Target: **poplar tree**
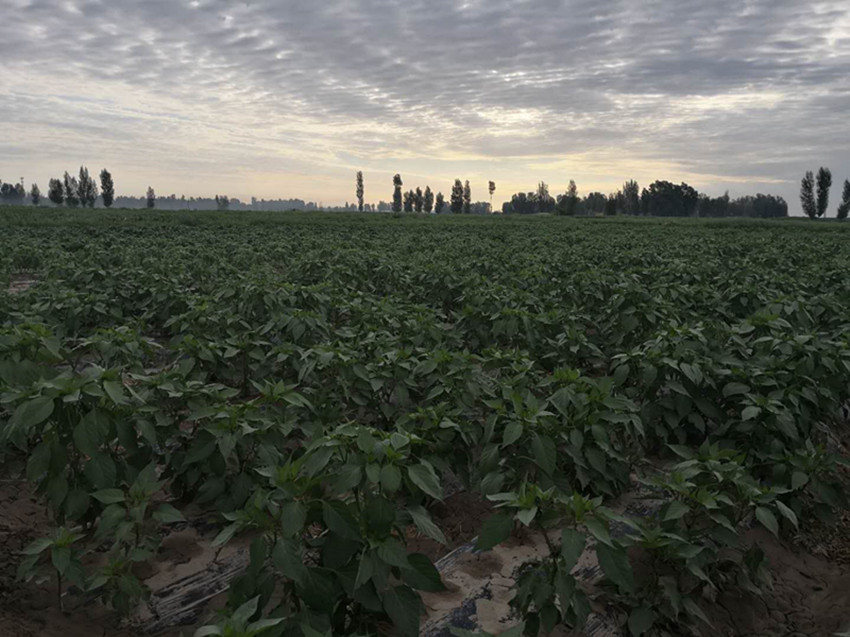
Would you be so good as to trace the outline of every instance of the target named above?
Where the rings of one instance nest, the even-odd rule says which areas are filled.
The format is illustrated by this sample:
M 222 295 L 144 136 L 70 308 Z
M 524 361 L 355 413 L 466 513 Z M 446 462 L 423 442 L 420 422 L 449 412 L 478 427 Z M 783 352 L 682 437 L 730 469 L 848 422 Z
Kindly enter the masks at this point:
M 817 197 L 816 201 L 817 207 L 817 217 L 822 217 L 826 214 L 828 207 L 830 190 L 832 185 L 832 175 L 829 169 L 822 167 L 818 170 L 817 179 Z
M 363 174 L 361 170 L 356 173 L 356 195 L 358 203 L 358 208 L 359 212 L 363 212 L 364 208 L 364 189 Z
M 401 212 L 403 200 L 402 190 L 403 182 L 400 175 L 396 174 L 393 178 L 394 189 L 392 207 L 392 211 L 396 213 Z
M 461 214 L 463 207 L 463 202 L 464 188 L 460 179 L 456 179 L 452 188 L 450 202 L 450 211 L 455 214 Z
M 112 176 L 108 170 L 104 168 L 100 173 L 101 187 L 101 193 L 104 206 L 108 208 L 111 207 L 114 201 L 114 184 Z
M 53 178 L 49 180 L 48 193 L 48 199 L 56 205 L 61 205 L 64 201 L 64 189 L 62 181 L 58 179 Z
M 850 180 L 845 180 L 843 187 L 842 203 L 840 204 L 838 209 L 837 218 L 843 220 L 847 218 L 850 211 Z
M 807 171 L 801 183 L 800 198 L 803 211 L 810 219 L 816 218 L 817 212 L 817 207 L 814 196 L 814 176 L 811 171 Z
M 64 175 L 64 184 L 65 202 L 66 206 L 73 208 L 77 207 L 80 203 L 78 195 L 78 184 L 77 179 L 73 177 L 66 171 Z
M 429 214 L 432 212 L 434 205 L 434 192 L 427 185 L 424 193 L 424 197 L 423 206 L 424 212 Z

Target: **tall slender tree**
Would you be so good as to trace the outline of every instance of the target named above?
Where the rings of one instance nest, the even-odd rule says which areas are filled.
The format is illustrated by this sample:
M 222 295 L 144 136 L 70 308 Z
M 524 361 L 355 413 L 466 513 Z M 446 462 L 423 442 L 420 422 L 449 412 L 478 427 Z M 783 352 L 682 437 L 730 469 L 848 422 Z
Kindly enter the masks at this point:
M 814 195 L 814 176 L 812 171 L 807 171 L 802 179 L 800 195 L 801 205 L 804 213 L 811 219 L 815 219 L 817 215 L 817 207 Z
M 59 179 L 53 178 L 49 180 L 48 193 L 48 199 L 56 205 L 61 205 L 64 201 L 64 191 L 63 182 Z
M 155 192 L 153 188 L 149 186 L 146 192 L 146 204 L 148 209 L 154 208 L 156 204 L 156 196 Z
M 545 182 L 541 181 L 538 185 L 536 196 L 536 206 L 538 212 L 547 213 L 552 212 L 555 207 L 555 201 L 550 195 L 548 186 Z
M 393 178 L 393 182 L 394 188 L 392 206 L 392 212 L 399 213 L 402 209 L 403 199 L 402 190 L 403 182 L 400 174 L 396 174 Z
M 76 178 L 71 176 L 66 170 L 64 177 L 64 182 L 65 204 L 69 207 L 76 208 L 80 203 L 78 192 L 78 183 Z
M 94 207 L 98 194 L 98 189 L 96 181 L 90 175 L 87 167 L 81 166 L 79 173 L 77 196 L 82 207 Z
M 434 204 L 434 194 L 430 187 L 431 186 L 427 186 L 424 192 L 423 201 L 423 208 L 425 213 L 429 214 L 432 212 Z
M 423 211 L 424 201 L 424 194 L 421 187 L 417 187 L 414 192 L 414 196 L 413 200 L 415 212 L 420 213 Z
M 445 200 L 442 192 L 438 192 L 435 199 L 435 214 L 442 214 L 445 204 Z
M 404 192 L 403 199 L 403 206 L 404 212 L 412 212 L 414 207 L 415 194 L 413 190 L 409 190 Z
M 563 195 L 559 195 L 556 211 L 558 215 L 575 216 L 579 202 L 577 186 L 574 180 L 570 180 L 567 192 Z
M 829 169 L 822 167 L 818 170 L 817 179 L 817 217 L 823 217 L 826 213 L 828 208 L 830 191 L 832 184 L 832 175 Z
M 471 192 L 470 181 L 466 180 L 463 189 L 463 214 L 471 214 Z
M 364 208 L 364 186 L 363 175 L 362 171 L 357 171 L 356 176 L 356 195 L 358 203 L 358 208 L 359 212 L 363 212 Z
M 495 182 L 491 180 L 488 185 L 488 189 L 490 198 L 490 213 L 493 213 L 493 196 L 495 192 L 496 188 Z
M 37 183 L 33 183 L 30 190 L 30 197 L 33 205 L 38 206 L 40 202 L 41 198 L 41 192 Z
M 640 211 L 640 192 L 638 183 L 634 180 L 629 180 L 623 184 L 622 194 L 623 212 L 628 215 L 637 215 Z
M 463 209 L 463 201 L 464 189 L 463 184 L 460 179 L 456 179 L 454 182 L 451 193 L 450 202 L 450 211 L 455 214 L 460 214 Z
M 847 218 L 850 211 L 850 180 L 845 180 L 843 187 L 842 201 L 838 209 L 837 218 L 843 220 Z
M 104 168 L 100 173 L 101 187 L 101 193 L 103 204 L 106 208 L 111 207 L 114 201 L 114 184 L 112 176 L 108 170 Z

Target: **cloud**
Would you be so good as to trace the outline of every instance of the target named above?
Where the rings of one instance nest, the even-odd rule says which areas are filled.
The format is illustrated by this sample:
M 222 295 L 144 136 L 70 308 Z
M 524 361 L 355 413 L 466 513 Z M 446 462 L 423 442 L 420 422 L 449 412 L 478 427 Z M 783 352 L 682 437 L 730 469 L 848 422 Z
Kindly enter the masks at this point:
M 496 173 L 506 186 L 528 189 L 541 177 L 559 191 L 571 177 L 582 175 L 589 187 L 614 188 L 643 165 L 667 170 L 653 177 L 689 181 L 711 192 L 745 193 L 760 189 L 785 195 L 795 209 L 798 180 L 805 169 L 830 164 L 837 177 L 850 176 L 850 129 L 844 115 L 850 94 L 850 8 L 845 1 L 773 0 L 612 0 L 321 0 L 247 0 L 6 0 L 13 18 L 0 24 L 0 51 L 7 90 L 0 97 L 0 133 L 8 151 L 0 161 L 2 172 L 44 175 L 83 161 L 120 166 L 127 189 L 155 180 L 163 190 L 207 195 L 227 187 L 231 193 L 351 199 L 353 169 L 362 168 L 389 192 L 389 176 L 403 168 L 420 180 L 448 180 L 454 174 L 483 182 Z

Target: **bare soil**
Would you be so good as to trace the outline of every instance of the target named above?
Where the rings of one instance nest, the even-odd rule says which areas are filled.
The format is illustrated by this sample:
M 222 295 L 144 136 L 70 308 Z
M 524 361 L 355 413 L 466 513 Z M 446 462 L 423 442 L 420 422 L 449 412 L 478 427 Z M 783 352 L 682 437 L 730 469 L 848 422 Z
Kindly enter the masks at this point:
M 716 604 L 704 606 L 716 629 L 705 634 L 744 637 L 792 635 L 804 635 L 813 637 L 828 636 L 850 628 L 850 566 L 835 560 L 829 552 L 822 556 L 809 554 L 788 543 L 781 542 L 761 529 L 750 532 L 748 539 L 759 545 L 766 553 L 774 580 L 773 589 L 759 596 L 743 591 L 730 590 L 720 595 Z M 842 524 L 835 532 L 843 536 L 843 543 L 833 546 L 836 555 L 845 554 L 850 546 L 850 516 L 844 516 Z
M 430 511 L 432 518 L 438 527 L 442 529 L 448 543 L 445 547 L 438 542 L 414 532 L 407 538 L 407 544 L 410 551 L 426 554 L 433 562 L 445 555 L 454 549 L 474 539 L 478 534 L 483 524 L 493 512 L 492 504 L 476 495 L 465 492 L 458 492 L 438 504 Z
M 714 637 L 796 636 L 825 637 L 850 628 L 850 512 L 844 512 L 835 526 L 816 525 L 809 534 L 784 543 L 760 530 L 751 530 L 748 539 L 759 544 L 768 555 L 775 588 L 759 596 L 742 591 L 728 591 L 718 597 L 717 604 L 706 604 L 705 609 L 714 626 L 704 634 Z M 49 530 L 47 515 L 28 485 L 20 479 L 2 479 L 0 486 L 0 637 L 137 637 L 140 633 L 122 624 L 117 615 L 97 604 L 84 604 L 81 596 L 70 593 L 64 597 L 65 613 L 59 610 L 53 582 L 23 584 L 15 581 L 20 549 Z M 158 557 L 145 574 L 147 584 L 155 591 L 193 574 L 210 569 L 226 556 L 218 555 L 209 548 L 212 533 L 186 526 L 164 538 Z M 414 534 L 409 540 L 411 550 L 425 553 L 435 560 L 451 550 L 472 540 L 492 511 L 490 503 L 467 493 L 457 493 L 431 512 L 436 522 L 447 533 L 448 547 Z M 224 603 L 220 594 L 205 601 L 192 624 L 165 631 L 164 636 L 191 635 L 199 624 Z M 465 555 L 461 568 L 466 571 L 498 571 L 501 565 L 494 563 L 492 555 Z

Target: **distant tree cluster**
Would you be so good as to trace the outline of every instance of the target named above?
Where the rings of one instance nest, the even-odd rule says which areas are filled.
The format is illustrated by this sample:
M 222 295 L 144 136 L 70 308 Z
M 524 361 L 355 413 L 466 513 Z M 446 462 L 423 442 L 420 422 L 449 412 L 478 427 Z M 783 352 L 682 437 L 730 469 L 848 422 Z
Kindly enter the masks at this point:
M 818 171 L 816 178 L 812 171 L 807 171 L 801 181 L 800 198 L 803 211 L 810 219 L 822 218 L 827 215 L 829 204 L 830 190 L 832 186 L 832 172 L 827 168 L 821 167 Z M 842 199 L 837 209 L 836 218 L 840 220 L 845 220 L 850 212 L 850 180 L 844 180 Z
M 23 203 L 26 197 L 26 192 L 23 179 L 22 177 L 19 183 L 13 183 L 3 182 L 0 178 L 0 202 L 13 205 Z
M 685 183 L 677 184 L 659 180 L 640 191 L 638 183 L 633 180 L 627 181 L 619 191 L 606 195 L 600 192 L 591 192 L 580 198 L 575 181 L 570 180 L 567 191 L 553 200 L 546 182 L 540 182 L 536 192 L 518 193 L 503 205 L 503 214 L 531 214 L 552 212 L 562 216 L 635 215 L 670 217 L 720 217 L 735 216 L 758 217 L 783 217 L 788 215 L 788 205 L 781 197 L 759 194 L 755 196 L 730 200 L 728 193 L 722 197 L 712 198 L 699 192 Z
M 393 201 L 391 205 L 382 201 L 376 206 L 372 206 L 371 210 L 381 212 L 390 210 L 397 213 L 402 211 L 431 214 L 432 212 L 441 213 L 444 205 L 444 199 L 442 193 L 434 194 L 430 186 L 426 186 L 424 191 L 419 187 L 402 192 L 403 181 L 400 175 L 396 174 L 393 178 Z M 360 182 L 360 174 L 358 171 L 358 189 Z
M 94 208 L 99 198 L 105 207 L 111 207 L 114 200 L 114 184 L 111 174 L 105 169 L 101 170 L 100 176 L 103 190 L 99 189 L 97 181 L 91 176 L 87 167 L 81 166 L 77 176 L 73 176 L 66 171 L 61 179 L 52 177 L 49 181 L 47 196 L 49 201 L 58 206 L 63 204 L 69 208 L 84 207 Z M 41 202 L 41 191 L 37 184 L 33 183 L 30 190 L 30 199 L 33 205 L 38 206 Z M 23 193 L 23 179 L 20 185 Z

